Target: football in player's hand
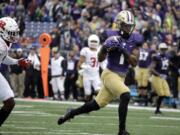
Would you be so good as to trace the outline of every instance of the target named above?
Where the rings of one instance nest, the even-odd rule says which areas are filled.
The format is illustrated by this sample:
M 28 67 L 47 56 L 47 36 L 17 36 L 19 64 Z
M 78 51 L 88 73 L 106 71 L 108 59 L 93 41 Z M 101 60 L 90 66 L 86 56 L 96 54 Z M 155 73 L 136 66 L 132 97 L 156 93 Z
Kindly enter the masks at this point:
M 128 62 L 133 66 L 136 66 L 137 62 L 137 57 L 133 55 L 130 55 L 129 60 L 128 58 Z
M 27 59 L 22 58 L 18 60 L 18 65 L 24 69 L 26 69 L 30 67 L 32 63 L 31 62 L 31 61 Z

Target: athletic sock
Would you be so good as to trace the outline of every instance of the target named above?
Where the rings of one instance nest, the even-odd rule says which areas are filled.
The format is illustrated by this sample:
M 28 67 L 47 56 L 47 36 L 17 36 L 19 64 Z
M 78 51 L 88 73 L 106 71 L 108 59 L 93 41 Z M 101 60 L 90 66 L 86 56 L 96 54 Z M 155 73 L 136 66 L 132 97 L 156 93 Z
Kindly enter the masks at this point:
M 125 129 L 126 118 L 128 109 L 128 105 L 130 98 L 130 94 L 129 93 L 125 93 L 121 95 L 120 98 L 120 102 L 118 110 L 119 116 L 119 131 L 120 133 L 124 131 Z
M 11 112 L 9 112 L 7 111 L 2 108 L 1 107 L 0 114 L 0 127 L 8 117 Z
M 82 106 L 76 109 L 74 109 L 73 108 L 72 113 L 74 116 L 77 115 L 85 113 L 88 113 L 92 111 L 99 110 L 100 108 L 96 101 L 94 100 L 91 101 L 86 103 Z
M 164 97 L 163 96 L 159 96 L 157 100 L 157 103 L 156 112 L 160 111 L 160 107 L 163 99 Z
M 143 95 L 145 106 L 148 106 L 148 96 L 146 94 L 144 97 Z

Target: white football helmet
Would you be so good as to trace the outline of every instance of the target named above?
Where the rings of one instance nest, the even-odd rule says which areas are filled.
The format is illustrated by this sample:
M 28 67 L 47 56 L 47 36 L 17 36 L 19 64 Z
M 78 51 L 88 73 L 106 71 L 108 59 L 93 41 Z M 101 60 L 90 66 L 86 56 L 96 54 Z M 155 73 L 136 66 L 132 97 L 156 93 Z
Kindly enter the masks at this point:
M 88 45 L 90 48 L 97 49 L 99 47 L 100 41 L 99 37 L 95 34 L 93 34 L 89 36 L 88 39 Z
M 12 43 L 16 43 L 18 41 L 19 35 L 19 29 L 18 25 L 15 20 L 9 17 L 4 17 L 0 19 L 0 36 L 5 40 Z
M 115 23 L 117 28 L 120 32 L 122 35 L 128 36 L 133 32 L 135 25 L 135 21 L 134 16 L 131 12 L 127 10 L 124 10 L 120 12 L 116 15 L 114 22 Z

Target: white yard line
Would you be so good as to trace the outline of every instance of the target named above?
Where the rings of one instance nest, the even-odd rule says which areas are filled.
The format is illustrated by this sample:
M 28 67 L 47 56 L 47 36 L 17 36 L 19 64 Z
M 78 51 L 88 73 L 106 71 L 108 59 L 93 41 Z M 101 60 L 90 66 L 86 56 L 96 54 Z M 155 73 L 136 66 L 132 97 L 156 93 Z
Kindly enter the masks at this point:
M 13 111 L 13 113 L 18 114 L 27 114 L 25 113 L 31 114 L 44 115 L 51 115 L 53 114 L 43 112 L 41 111 L 31 111 L 25 110 L 27 111 Z
M 47 100 L 41 99 L 43 100 L 37 99 L 38 100 L 34 99 L 23 99 L 17 98 L 19 99 L 15 99 L 18 101 L 29 102 L 46 103 L 59 104 L 74 105 L 81 105 L 85 103 L 83 102 L 79 102 L 63 101 L 55 101 Z M 127 108 L 134 110 L 142 110 L 153 111 L 156 109 L 153 107 L 145 107 L 135 106 L 129 105 L 129 107 Z M 180 112 L 180 110 L 178 109 L 162 108 L 161 110 L 165 112 Z M 107 106 L 107 107 L 112 108 L 117 108 L 118 106 L 118 104 L 110 104 L 108 105 Z
M 163 120 L 169 120 L 180 121 L 180 118 L 178 117 L 165 117 L 161 116 L 161 117 L 156 116 L 152 116 L 151 118 L 150 116 L 150 119 Z
M 42 133 L 41 134 L 45 135 L 43 134 L 52 135 L 61 135 L 59 134 L 64 135 L 113 135 L 111 134 L 97 134 L 82 132 L 77 133 L 71 132 L 73 133 L 68 132 L 68 129 L 66 133 L 62 132 L 41 132 Z M 14 134 L 12 135 L 16 134 L 20 135 L 18 134 L 24 134 L 22 135 L 27 134 L 31 134 L 29 135 L 35 134 L 35 135 L 40 133 L 40 132 L 14 132 L 5 131 L 1 131 L 0 133 L 3 134 Z
M 13 111 L 12 114 L 13 115 L 32 117 L 32 116 L 36 117 L 34 116 L 43 117 L 57 117 L 57 118 L 61 115 L 55 114 L 41 112 L 31 111 L 18 111 L 20 112 L 16 111 Z M 92 115 L 86 114 L 88 115 L 85 114 L 77 116 L 80 118 L 88 118 L 86 117 L 90 118 L 105 119 L 103 118 L 110 119 L 116 119 L 119 117 L 117 116 L 112 116 L 114 115 L 110 116 L 96 115 L 90 114 Z M 145 118 L 137 117 L 138 118 L 133 117 L 132 117 L 134 119 L 143 119 Z M 129 116 L 130 119 L 131 117 Z
M 18 104 L 14 107 L 19 108 L 33 108 L 33 106 L 31 105 L 22 105 Z
M 14 125 L 10 123 L 19 124 L 33 124 L 31 125 L 36 124 L 47 124 L 47 122 L 41 121 L 14 121 L 13 120 L 5 122 L 8 123 L 2 126 L 9 126 L 9 125 L 13 126 Z
M 35 114 L 30 113 L 32 114 L 27 114 L 29 113 L 25 114 L 20 113 L 22 114 L 16 114 L 12 113 L 12 114 L 18 116 L 16 115 L 21 116 L 28 116 L 26 117 L 30 116 L 29 117 L 35 116 L 42 117 L 58 117 L 60 115 L 52 115 L 54 114 L 50 115 L 52 114 L 46 115 L 38 115 L 34 113 Z
M 41 127 L 33 127 L 25 126 L 27 127 L 14 126 L 14 128 L 19 129 L 34 130 L 45 130 L 47 128 Z
M 16 121 L 12 121 L 7 123 L 16 123 L 14 124 L 6 124 L 2 126 L 5 127 L 12 127 L 18 129 L 31 130 L 44 130 L 48 128 L 42 127 L 36 127 L 26 126 L 20 127 L 22 126 L 17 126 L 17 123 L 19 123 L 18 121 L 14 122 Z M 22 121 L 21 123 L 24 124 L 25 124 L 25 122 Z M 35 124 L 31 122 L 30 124 Z M 37 124 L 39 124 L 38 122 Z M 1 134 L 1 130 L 0 132 Z M 26 123 L 26 124 L 27 124 L 28 123 Z M 15 124 L 16 124 L 16 125 L 15 126 Z
M 158 125 L 152 124 L 154 125 L 148 124 L 135 124 L 137 125 L 132 125 L 138 127 L 144 127 L 142 128 L 147 127 L 161 128 L 179 128 L 179 126 L 175 126 L 165 125 Z

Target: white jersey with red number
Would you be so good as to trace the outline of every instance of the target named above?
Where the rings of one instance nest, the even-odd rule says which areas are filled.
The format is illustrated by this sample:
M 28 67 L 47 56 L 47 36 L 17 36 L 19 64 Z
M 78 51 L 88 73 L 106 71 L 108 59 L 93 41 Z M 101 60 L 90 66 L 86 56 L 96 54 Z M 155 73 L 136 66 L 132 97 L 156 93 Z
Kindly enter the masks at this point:
M 80 53 L 80 55 L 85 57 L 85 61 L 83 65 L 82 66 L 83 70 L 84 68 L 83 76 L 87 76 L 89 77 L 94 76 L 99 74 L 99 64 L 97 56 L 97 51 L 91 50 L 90 48 L 86 47 L 82 49 Z
M 83 84 L 85 92 L 86 97 L 87 95 L 91 95 L 92 89 L 91 91 L 91 87 L 93 87 L 95 91 L 99 91 L 101 83 L 100 79 L 99 70 L 99 65 L 97 55 L 98 51 L 94 51 L 87 47 L 86 47 L 81 50 L 80 55 L 85 57 L 85 61 L 82 65 L 81 67 L 83 68 Z

